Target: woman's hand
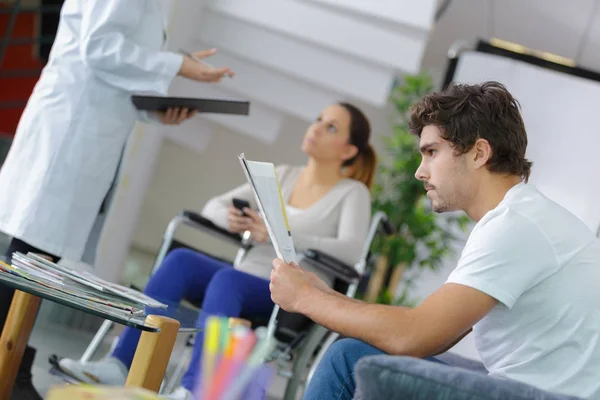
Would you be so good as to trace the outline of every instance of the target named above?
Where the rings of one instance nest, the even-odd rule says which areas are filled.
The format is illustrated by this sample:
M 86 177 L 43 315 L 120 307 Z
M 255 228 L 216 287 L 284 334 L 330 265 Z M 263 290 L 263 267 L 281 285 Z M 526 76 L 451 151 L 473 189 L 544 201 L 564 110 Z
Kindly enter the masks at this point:
M 235 74 L 231 71 L 229 67 L 222 67 L 218 68 L 210 65 L 202 61 L 203 59 L 213 55 L 216 53 L 216 49 L 211 49 L 209 50 L 200 51 L 192 54 L 193 58 L 188 56 L 184 56 L 184 60 L 179 72 L 180 75 L 186 78 L 202 82 L 217 83 L 225 76 L 233 77 Z
M 229 231 L 236 233 L 240 233 L 245 231 L 250 230 L 252 223 L 252 219 L 246 216 L 244 216 L 242 212 L 238 209 L 232 206 L 228 207 L 228 223 Z
M 259 243 L 263 243 L 269 240 L 268 231 L 261 215 L 255 211 L 249 208 L 245 208 L 244 211 L 250 218 L 252 222 L 249 229 L 252 235 L 252 241 Z
M 192 117 L 196 114 L 196 110 L 192 111 L 186 108 L 173 107 L 164 112 L 162 111 L 155 111 L 154 113 L 163 124 L 172 125 L 179 125 L 184 121 Z

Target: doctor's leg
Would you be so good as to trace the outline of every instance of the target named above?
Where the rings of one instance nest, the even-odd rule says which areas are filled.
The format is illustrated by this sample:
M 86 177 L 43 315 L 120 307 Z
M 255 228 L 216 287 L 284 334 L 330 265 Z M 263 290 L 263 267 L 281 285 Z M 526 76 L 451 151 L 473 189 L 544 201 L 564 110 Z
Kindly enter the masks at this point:
M 33 347 L 27 346 L 25 350 L 12 393 L 12 398 L 25 400 L 42 399 L 35 390 L 32 384 L 32 376 L 31 371 L 36 351 Z M 38 249 L 19 239 L 13 238 L 5 254 L 5 259 L 7 263 L 11 262 L 13 253 L 18 252 L 25 253 L 32 252 L 45 255 L 50 258 L 53 262 L 58 262 L 60 258 Z M 0 283 L 0 331 L 3 329 L 10 307 L 15 290 Z

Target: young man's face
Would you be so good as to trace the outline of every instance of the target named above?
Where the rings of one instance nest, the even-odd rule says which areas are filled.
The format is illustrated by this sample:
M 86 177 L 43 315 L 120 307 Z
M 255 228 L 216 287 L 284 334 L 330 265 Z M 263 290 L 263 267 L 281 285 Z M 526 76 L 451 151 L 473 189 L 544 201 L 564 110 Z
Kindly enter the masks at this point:
M 464 210 L 468 201 L 470 189 L 470 176 L 465 155 L 455 156 L 451 143 L 442 138 L 440 129 L 432 124 L 424 127 L 421 134 L 419 147 L 422 157 L 421 163 L 415 174 L 416 179 L 423 181 L 434 211 L 439 213 L 449 211 Z

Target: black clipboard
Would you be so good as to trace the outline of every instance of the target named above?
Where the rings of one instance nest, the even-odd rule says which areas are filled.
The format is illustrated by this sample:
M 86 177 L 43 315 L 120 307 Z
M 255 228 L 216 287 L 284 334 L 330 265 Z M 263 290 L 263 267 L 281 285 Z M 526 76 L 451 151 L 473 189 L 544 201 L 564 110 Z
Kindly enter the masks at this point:
M 165 111 L 170 107 L 187 108 L 191 110 L 195 110 L 201 113 L 211 113 L 241 115 L 249 115 L 250 101 L 215 99 L 201 98 L 172 97 L 141 95 L 131 95 L 132 104 L 139 110 L 152 111 Z

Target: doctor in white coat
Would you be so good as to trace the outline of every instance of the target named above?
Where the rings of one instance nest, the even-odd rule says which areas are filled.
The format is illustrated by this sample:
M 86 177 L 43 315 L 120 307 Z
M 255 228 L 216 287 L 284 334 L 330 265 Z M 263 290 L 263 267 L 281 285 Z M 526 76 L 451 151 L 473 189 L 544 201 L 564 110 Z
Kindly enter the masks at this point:
M 87 238 L 116 171 L 120 155 L 136 121 L 179 123 L 193 115 L 186 110 L 172 109 L 165 113 L 147 114 L 136 111 L 129 97 L 135 92 L 152 92 L 165 95 L 173 79 L 179 75 L 196 81 L 217 82 L 226 75 L 234 76 L 228 68 L 214 68 L 186 56 L 163 50 L 166 37 L 166 14 L 163 9 L 166 0 L 65 0 L 61 12 L 57 35 L 48 61 L 21 117 L 13 143 L 0 172 L 0 230 L 13 238 L 7 257 L 14 251 L 38 251 L 55 260 L 63 257 L 77 261 L 82 255 Z M 24 400 L 42 398 L 31 390 L 30 364 L 35 351 L 28 347 L 12 397 Z M 13 291 L 1 284 L 0 289 L 0 328 L 4 323 Z M 214 54 L 214 49 L 194 54 L 201 58 Z

